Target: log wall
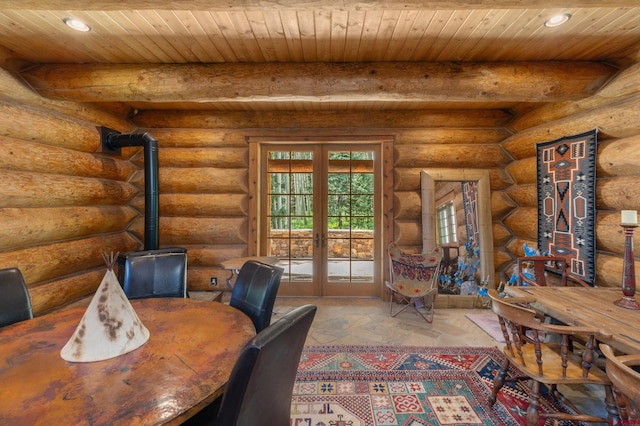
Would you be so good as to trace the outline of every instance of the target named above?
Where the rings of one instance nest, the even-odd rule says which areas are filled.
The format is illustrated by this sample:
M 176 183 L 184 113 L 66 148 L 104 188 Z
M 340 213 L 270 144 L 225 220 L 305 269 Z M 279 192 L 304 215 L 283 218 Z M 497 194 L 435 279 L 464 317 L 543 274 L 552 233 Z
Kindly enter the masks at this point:
M 160 181 L 161 245 L 177 245 L 187 248 L 189 260 L 189 285 L 191 289 L 209 290 L 209 276 L 227 277 L 229 273 L 221 268 L 219 264 L 230 258 L 249 255 L 249 221 L 247 207 L 249 203 L 248 164 L 249 148 L 245 140 L 252 138 L 303 140 L 310 137 L 329 139 L 336 137 L 343 139 L 380 135 L 391 136 L 394 141 L 393 159 L 394 173 L 393 213 L 392 236 L 401 246 L 418 251 L 422 248 L 420 173 L 421 168 L 456 167 L 490 169 L 494 187 L 503 188 L 511 183 L 503 169 L 513 160 L 498 143 L 511 134 L 503 128 L 513 117 L 504 111 L 409 111 L 401 118 L 398 114 L 385 112 L 364 114 L 347 112 L 321 113 L 327 128 L 319 128 L 317 116 L 303 113 L 287 120 L 270 111 L 238 114 L 175 111 L 167 112 L 142 111 L 134 120 L 142 129 L 152 133 L 160 144 Z M 141 218 L 136 220 L 131 229 L 139 239 L 143 224 Z M 221 205 L 222 196 L 228 201 L 225 206 Z M 255 123 L 260 123 L 261 129 L 255 129 Z M 138 208 L 142 201 L 136 200 Z
M 93 293 L 100 283 L 105 271 L 102 253 L 125 252 L 135 249 L 140 244 L 126 229 L 141 213 L 128 203 L 140 193 L 140 189 L 128 181 L 139 167 L 126 158 L 133 150 L 125 150 L 123 158 L 102 156 L 96 153 L 100 145 L 100 135 L 96 125 L 107 126 L 126 133 L 134 129 L 133 124 L 95 108 L 70 102 L 56 102 L 42 99 L 12 74 L 0 69 L 0 163 L 0 268 L 19 267 L 29 288 L 35 315 Z
M 190 290 L 210 289 L 209 278 L 216 275 L 221 283 L 228 273 L 219 266 L 227 259 L 248 255 L 251 231 L 248 138 L 361 137 L 382 135 L 393 138 L 393 197 L 391 238 L 407 249 L 421 250 L 420 170 L 424 168 L 476 168 L 490 171 L 495 268 L 506 277 L 524 242 L 536 243 L 535 143 L 586 131 L 597 125 L 600 129 L 597 193 L 597 285 L 619 286 L 622 266 L 623 236 L 618 224 L 620 209 L 640 210 L 640 83 L 639 65 L 628 68 L 597 94 L 582 101 L 564 102 L 512 115 L 502 110 L 455 110 L 353 113 L 324 111 L 320 114 L 267 112 L 144 111 L 130 121 L 86 104 L 42 99 L 12 74 L 0 69 L 0 177 L 0 267 L 20 267 L 28 284 L 36 315 L 94 292 L 104 274 L 103 252 L 140 250 L 143 233 L 143 178 L 141 149 L 125 149 L 121 157 L 100 155 L 98 126 L 106 126 L 122 132 L 150 131 L 160 145 L 160 245 L 187 247 L 189 263 L 188 281 Z M 640 236 L 636 235 L 635 245 L 640 247 Z
M 640 126 L 640 64 L 636 64 L 622 71 L 597 93 L 589 98 L 579 101 L 557 103 L 532 110 L 517 117 L 508 127 L 515 133 L 500 145 L 516 159 L 506 169 L 515 182 L 500 195 L 512 205 L 511 212 L 505 212 L 504 224 L 514 237 L 504 243 L 507 254 L 514 258 L 523 255 L 523 243 L 537 246 L 536 143 L 554 140 L 566 136 L 583 133 L 597 127 L 599 131 L 596 179 L 596 286 L 620 287 L 622 278 L 624 236 L 620 224 L 620 210 L 640 210 Z M 634 236 L 634 247 L 640 246 L 640 236 L 637 232 Z M 636 271 L 640 266 L 637 259 L 640 254 L 636 251 Z

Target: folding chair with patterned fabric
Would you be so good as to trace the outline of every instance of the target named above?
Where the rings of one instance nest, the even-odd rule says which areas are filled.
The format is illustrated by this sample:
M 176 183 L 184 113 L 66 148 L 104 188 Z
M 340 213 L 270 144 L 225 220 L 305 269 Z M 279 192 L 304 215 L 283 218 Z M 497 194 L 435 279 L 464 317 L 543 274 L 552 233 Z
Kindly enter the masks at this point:
M 435 299 L 438 291 L 437 285 L 440 266 L 443 256 L 442 249 L 438 246 L 431 253 L 413 254 L 402 251 L 394 241 L 388 246 L 390 281 L 385 282 L 390 294 L 390 315 L 394 317 L 409 307 L 413 307 L 424 320 L 431 323 L 433 319 Z M 395 312 L 393 310 L 394 299 L 399 299 L 398 303 L 407 303 Z

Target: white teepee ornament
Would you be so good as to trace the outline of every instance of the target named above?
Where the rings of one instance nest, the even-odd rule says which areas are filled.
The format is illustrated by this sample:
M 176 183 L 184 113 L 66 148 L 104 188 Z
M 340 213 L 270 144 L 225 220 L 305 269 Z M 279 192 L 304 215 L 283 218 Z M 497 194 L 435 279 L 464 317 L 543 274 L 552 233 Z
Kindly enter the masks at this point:
M 110 359 L 137 349 L 148 341 L 150 333 L 147 328 L 142 324 L 121 287 L 115 274 L 113 268 L 117 254 L 109 259 L 103 254 L 108 265 L 108 269 L 101 283 L 71 338 L 61 350 L 61 357 L 65 360 L 71 362 L 90 362 Z

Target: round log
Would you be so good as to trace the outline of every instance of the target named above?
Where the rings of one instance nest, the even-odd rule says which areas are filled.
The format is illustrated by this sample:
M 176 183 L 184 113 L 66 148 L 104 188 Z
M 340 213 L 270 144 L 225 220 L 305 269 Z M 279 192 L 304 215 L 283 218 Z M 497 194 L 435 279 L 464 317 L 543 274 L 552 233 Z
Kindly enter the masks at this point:
M 638 93 L 638 77 L 640 73 L 640 67 L 635 64 L 622 71 L 603 87 L 594 95 L 587 98 L 575 101 L 569 101 L 546 104 L 536 109 L 517 117 L 510 123 L 509 127 L 516 132 L 520 132 L 524 130 L 573 115 L 585 112 L 600 107 L 606 107 L 606 105 L 613 101 L 634 95 Z
M 160 217 L 159 235 L 160 244 L 164 246 L 203 244 L 247 244 L 248 219 L 244 218 L 214 218 L 192 217 Z M 140 217 L 133 221 L 128 230 L 140 240 L 144 239 L 144 218 Z
M 497 281 L 504 280 L 504 276 L 511 276 L 511 271 L 509 267 L 513 261 L 513 257 L 503 248 L 498 248 L 494 247 L 494 266 L 495 270 L 501 272 L 497 275 L 496 273 Z M 502 273 L 503 277 L 499 277 Z
M 537 190 L 537 184 L 524 184 L 522 185 L 514 186 L 506 191 L 510 198 L 517 203 L 517 205 L 524 207 L 537 207 L 538 204 L 537 199 L 538 195 Z
M 615 254 L 623 255 L 625 242 L 625 237 L 623 229 L 620 225 L 621 221 L 621 216 L 619 212 L 599 212 L 597 216 L 595 233 L 596 239 L 596 247 L 598 251 L 609 252 Z M 633 236 L 633 241 L 634 247 L 640 247 L 640 232 L 635 232 Z M 640 255 L 638 252 L 636 256 Z
M 523 257 L 524 255 L 524 246 L 525 242 L 529 247 L 537 247 L 537 239 L 528 240 L 528 239 L 515 238 L 509 242 L 506 247 L 508 251 L 514 258 Z
M 405 191 L 421 191 L 421 178 L 420 174 L 422 169 L 420 168 L 409 168 L 397 167 L 393 169 L 394 187 L 394 192 Z
M 0 136 L 0 168 L 19 171 L 32 172 L 38 172 L 45 171 L 51 174 L 69 175 L 126 181 L 137 169 L 133 164 L 115 157 L 106 157 L 78 151 L 19 140 Z
M 414 220 L 419 221 L 422 217 L 422 206 L 420 193 L 415 191 L 405 191 L 401 192 L 397 191 L 394 194 L 394 219 L 399 220 Z
M 420 173 L 423 168 L 396 167 L 394 170 L 394 191 L 421 191 L 421 180 Z M 504 189 L 508 187 L 513 183 L 511 178 L 503 171 L 499 169 L 489 169 L 490 187 L 491 191 Z
M 635 176 L 625 176 L 602 179 L 598 179 L 596 185 L 596 208 L 599 210 L 638 210 L 638 201 L 640 198 L 640 180 L 636 174 Z
M 421 110 L 385 111 L 295 111 L 284 114 L 278 111 L 233 112 L 219 111 L 214 112 L 190 110 L 174 111 L 170 115 L 163 111 L 145 110 L 136 116 L 136 123 L 142 126 L 152 128 L 167 128 L 236 129 L 278 129 L 287 128 L 326 129 L 328 122 L 335 128 L 351 128 L 355 127 L 371 129 L 376 128 L 424 128 L 441 127 L 443 123 L 456 123 L 456 127 L 499 127 L 506 123 L 503 112 L 475 110 Z
M 623 277 L 623 257 L 604 253 L 598 252 L 596 258 L 596 285 L 602 287 L 612 287 L 621 289 L 621 285 Z M 636 271 L 640 270 L 640 262 L 636 260 L 634 264 L 634 267 Z M 636 297 L 638 297 L 638 293 L 636 293 Z M 622 290 L 621 292 L 621 298 L 622 296 Z
M 25 172 L 9 172 L 0 170 L 0 179 L 3 183 L 0 187 L 0 207 L 47 207 L 81 205 L 123 205 L 139 191 L 134 186 L 128 183 L 110 180 L 67 176 L 53 175 Z
M 495 169 L 489 169 L 490 187 L 491 191 L 498 191 L 503 190 L 515 183 L 513 179 L 507 172 L 507 171 L 501 168 Z
M 503 245 L 509 240 L 513 237 L 513 236 L 509 229 L 501 223 L 492 223 L 492 230 L 493 242 L 496 247 L 493 249 L 497 249 Z
M 125 206 L 83 206 L 81 207 L 34 208 L 6 208 L 0 209 L 0 221 L 3 225 L 0 229 L 0 250 L 11 250 L 51 242 L 121 231 L 125 229 L 130 221 L 135 218 L 138 214 L 133 208 Z
M 505 191 L 495 191 L 491 193 L 491 215 L 494 220 L 499 220 L 508 215 L 512 210 L 518 206 L 509 196 Z
M 65 277 L 46 282 L 40 285 L 29 287 L 29 291 L 34 315 L 38 315 L 52 309 L 60 307 L 74 301 L 93 295 L 99 286 L 107 270 L 105 265 L 94 269 L 80 272 L 69 277 Z
M 248 196 L 245 194 L 160 194 L 159 199 L 160 216 L 218 217 L 248 216 Z M 136 208 L 140 211 L 144 211 L 145 205 L 145 200 L 144 196 L 138 196 L 133 199 L 130 205 Z
M 632 96 L 640 92 L 640 87 L 637 82 L 640 78 L 640 63 L 636 63 L 619 72 L 615 77 L 601 88 L 593 97 L 599 99 L 615 99 Z
M 637 175 L 639 171 L 640 157 L 640 151 L 637 146 L 640 146 L 640 134 L 631 137 L 603 142 L 598 144 L 597 167 L 597 177 L 604 177 Z
M 569 135 L 580 134 L 592 130 L 597 123 L 599 131 L 599 139 L 632 137 L 640 133 L 640 94 L 617 101 L 595 109 L 572 115 L 562 119 L 546 123 L 517 133 L 506 140 L 502 145 L 516 160 L 536 156 L 536 143 L 555 140 Z
M 163 168 L 168 167 L 183 167 L 187 168 L 196 167 L 243 168 L 248 167 L 248 148 L 226 148 L 228 147 L 202 148 L 197 147 L 193 148 L 160 148 L 158 152 L 158 159 L 159 167 Z M 138 156 L 135 161 L 141 168 L 144 164 L 144 158 Z
M 537 182 L 537 160 L 535 156 L 515 161 L 510 164 L 506 167 L 507 172 L 512 176 L 517 184 L 528 184 Z
M 154 138 L 158 141 L 160 152 L 166 148 L 186 148 L 219 147 L 229 148 L 234 147 L 246 147 L 247 143 L 243 132 L 231 130 L 193 129 L 167 128 L 150 128 L 145 130 L 153 134 Z
M 512 214 L 503 220 L 505 224 L 512 232 L 516 237 L 521 238 L 535 240 L 537 239 L 537 223 L 538 217 L 537 208 L 520 207 L 515 209 Z
M 451 128 L 443 127 L 441 128 L 429 128 L 414 130 L 400 130 L 396 137 L 395 145 L 426 144 L 445 144 L 449 145 L 456 144 L 487 144 L 498 143 L 510 136 L 512 134 L 503 129 L 463 128 Z M 457 127 L 462 127 L 461 122 L 449 122 L 455 123 Z
M 420 222 L 404 221 L 395 221 L 394 232 L 395 240 L 401 247 L 406 246 L 404 247 L 412 246 L 416 248 L 419 253 L 422 249 L 422 226 Z
M 247 256 L 247 248 L 246 244 L 233 245 L 231 244 L 208 244 L 206 245 L 182 245 L 188 252 L 188 258 L 189 268 L 194 267 L 209 267 L 214 266 L 219 267 L 221 263 L 234 258 L 245 257 Z M 229 275 L 229 272 L 226 272 L 225 277 Z M 221 277 L 218 276 L 219 282 Z
M 102 253 L 127 252 L 133 250 L 138 244 L 127 233 L 122 233 L 103 235 L 26 248 L 10 251 L 0 252 L 0 265 L 7 265 L 7 267 L 19 267 L 28 285 L 32 285 L 41 281 L 50 280 L 105 265 Z
M 592 96 L 586 99 L 588 100 L 566 101 L 557 102 L 546 104 L 516 116 L 513 121 L 507 127 L 515 134 L 541 125 L 568 117 L 574 114 L 578 114 L 589 110 L 604 102 L 600 101 L 594 101 Z
M 52 114 L 48 111 L 37 110 L 31 107 L 14 103 L 8 104 L 0 98 L 0 121 L 4 124 L 0 130 L 0 136 L 4 136 L 27 141 L 33 141 L 62 148 L 66 148 L 84 152 L 93 152 L 100 147 L 100 135 L 95 126 L 83 121 L 75 120 L 66 116 Z
M 223 291 L 229 291 L 229 290 L 226 284 L 226 280 L 230 275 L 230 271 L 224 269 L 219 267 L 191 267 L 190 265 L 187 275 L 187 282 L 188 290 L 193 291 L 208 291 L 212 290 Z M 218 284 L 214 287 L 210 285 L 210 277 L 218 277 Z
M 35 109 L 56 111 L 64 115 L 84 120 L 89 123 L 104 126 L 126 133 L 133 131 L 136 128 L 128 121 L 91 104 L 66 101 L 53 100 L 42 97 L 34 91 L 31 87 L 27 86 L 22 78 L 18 78 L 12 73 L 4 69 L 0 69 L 0 91 L 3 99 L 10 99 L 19 103 L 35 107 Z
M 467 168 L 490 168 L 506 166 L 511 160 L 504 150 L 498 145 L 398 145 L 394 147 L 394 155 L 395 167 L 444 167 Z
M 240 102 L 265 99 L 273 101 L 309 100 L 335 102 L 357 98 L 373 103 L 392 99 L 398 101 L 449 101 L 524 102 L 550 102 L 579 99 L 592 95 L 616 73 L 613 67 L 594 62 L 577 61 L 483 62 L 402 62 L 351 63 L 315 62 L 305 63 L 267 62 L 257 65 L 246 63 L 195 64 L 49 64 L 32 67 L 23 71 L 22 76 L 43 96 L 54 99 L 67 99 L 85 102 L 146 102 L 151 98 L 156 102 L 202 102 L 218 98 Z M 407 111 L 394 111 L 402 118 L 407 115 Z M 268 127 L 257 123 L 250 127 Z M 279 114 L 290 119 L 290 114 Z
M 164 167 L 159 170 L 159 185 L 161 193 L 241 193 L 246 194 L 248 191 L 248 171 L 244 169 L 202 168 L 170 168 Z M 144 173 L 137 173 L 132 177 L 131 182 L 136 184 L 141 188 L 144 184 Z

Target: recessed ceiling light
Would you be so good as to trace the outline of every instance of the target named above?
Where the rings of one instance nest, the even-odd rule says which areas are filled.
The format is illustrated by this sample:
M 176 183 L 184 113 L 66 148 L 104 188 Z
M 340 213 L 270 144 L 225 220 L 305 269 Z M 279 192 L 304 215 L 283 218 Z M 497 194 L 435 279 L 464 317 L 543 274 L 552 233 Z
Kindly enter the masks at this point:
M 564 13 L 564 14 L 555 15 L 549 19 L 544 23 L 545 27 L 554 27 L 559 26 L 567 22 L 571 17 L 572 16 L 568 13 Z
M 63 21 L 67 26 L 77 31 L 83 32 L 87 32 L 91 30 L 91 29 L 88 25 L 81 21 L 73 18 L 64 18 Z

